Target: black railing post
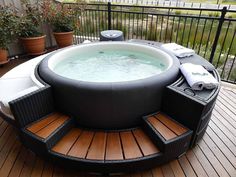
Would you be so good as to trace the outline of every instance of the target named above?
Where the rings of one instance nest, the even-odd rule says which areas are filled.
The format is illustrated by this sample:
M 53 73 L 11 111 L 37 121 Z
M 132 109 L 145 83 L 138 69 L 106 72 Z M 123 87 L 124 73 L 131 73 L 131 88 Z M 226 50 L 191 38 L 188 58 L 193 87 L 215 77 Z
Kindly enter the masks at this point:
M 226 13 L 227 13 L 227 8 L 226 6 L 224 7 L 223 8 L 221 12 L 221 17 L 220 17 L 218 26 L 215 38 L 213 44 L 211 53 L 209 61 L 211 64 L 213 61 L 214 57 L 218 42 L 220 35 L 220 31 L 221 33 L 222 26 L 224 22 Z
M 111 30 L 111 2 L 108 2 L 108 30 Z

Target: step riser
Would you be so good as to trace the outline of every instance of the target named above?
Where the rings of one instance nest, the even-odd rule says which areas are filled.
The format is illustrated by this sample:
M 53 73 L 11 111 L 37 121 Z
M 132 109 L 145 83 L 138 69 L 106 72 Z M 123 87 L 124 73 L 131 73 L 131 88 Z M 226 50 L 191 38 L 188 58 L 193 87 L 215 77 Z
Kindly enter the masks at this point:
M 160 165 L 168 161 L 165 159 L 163 153 L 160 153 L 156 155 L 151 155 L 144 158 L 138 159 L 123 160 L 119 161 L 120 160 L 112 161 L 101 161 L 80 159 L 67 156 L 60 154 L 52 152 L 54 151 L 49 151 L 49 153 L 55 163 L 65 166 L 69 168 L 80 170 L 88 172 L 104 174 L 117 173 L 123 172 L 122 173 L 136 172 L 138 168 L 139 171 L 146 170 L 153 168 L 158 165 Z

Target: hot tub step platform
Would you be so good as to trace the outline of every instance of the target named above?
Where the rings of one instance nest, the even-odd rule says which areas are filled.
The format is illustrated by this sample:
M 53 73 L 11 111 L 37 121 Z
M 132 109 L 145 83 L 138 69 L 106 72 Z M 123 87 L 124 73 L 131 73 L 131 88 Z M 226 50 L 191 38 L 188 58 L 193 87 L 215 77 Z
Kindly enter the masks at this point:
M 42 148 L 42 152 L 47 152 L 47 150 L 51 148 L 57 141 L 61 139 L 61 137 L 69 131 L 73 126 L 73 119 L 68 116 L 61 113 L 56 112 L 48 115 L 28 125 L 24 128 L 23 127 L 22 136 L 24 139 L 24 143 L 29 144 L 30 147 L 34 146 L 38 149 Z
M 167 115 L 161 112 L 160 112 L 153 114 L 143 117 L 144 124 L 144 129 L 145 129 L 147 133 L 153 141 L 160 149 L 166 155 L 171 158 L 172 157 L 177 157 L 187 151 L 187 150 L 189 146 L 192 134 L 192 131 L 182 125 L 171 118 Z
M 97 131 L 83 130 L 79 128 L 73 128 L 56 144 L 51 148 L 50 152 L 55 159 L 65 164 L 65 160 L 70 164 L 74 165 L 78 168 L 83 168 L 83 170 L 87 169 L 88 171 L 101 172 L 117 172 L 130 171 L 134 170 L 138 168 L 151 168 L 155 164 L 161 163 L 161 159 L 163 155 L 152 141 L 142 129 L 138 128 L 130 130 L 114 131 L 110 132 L 102 131 Z

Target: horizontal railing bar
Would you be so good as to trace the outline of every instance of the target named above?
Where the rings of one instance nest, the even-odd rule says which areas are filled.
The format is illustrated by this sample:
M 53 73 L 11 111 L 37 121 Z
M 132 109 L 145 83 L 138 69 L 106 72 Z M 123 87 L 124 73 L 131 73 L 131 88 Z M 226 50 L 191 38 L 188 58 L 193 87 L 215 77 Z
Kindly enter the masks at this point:
M 204 19 L 215 20 L 219 20 L 220 17 L 216 17 L 202 16 L 187 15 L 183 15 L 169 14 L 156 13 L 142 12 L 126 11 L 113 10 L 110 12 L 119 13 L 119 12 L 122 13 L 132 14 L 143 15 L 141 14 L 146 15 L 153 15 L 164 16 L 179 17 L 189 18 Z M 91 9 L 87 9 L 85 10 L 92 11 L 101 11 L 105 12 L 103 11 L 107 12 L 107 10 L 103 10 Z M 236 19 L 229 19 L 231 18 L 227 19 L 231 21 L 236 21 Z

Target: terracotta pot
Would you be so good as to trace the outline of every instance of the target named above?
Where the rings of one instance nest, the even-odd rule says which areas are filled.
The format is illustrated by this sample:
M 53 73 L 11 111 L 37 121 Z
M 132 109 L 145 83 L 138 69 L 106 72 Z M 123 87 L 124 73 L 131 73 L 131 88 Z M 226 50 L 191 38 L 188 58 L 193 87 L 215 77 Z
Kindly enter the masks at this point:
M 7 59 L 8 53 L 9 52 L 5 49 L 1 49 L 0 47 L 0 65 L 3 64 L 7 63 L 8 61 L 8 57 Z
M 28 54 L 29 55 L 40 55 L 44 53 L 45 53 L 45 43 L 46 35 L 38 37 L 21 38 L 19 39 L 21 40 L 25 50 Z
M 57 43 L 58 47 L 61 48 L 69 46 L 73 44 L 73 34 L 74 32 L 72 31 L 70 32 L 55 32 L 53 33 Z

